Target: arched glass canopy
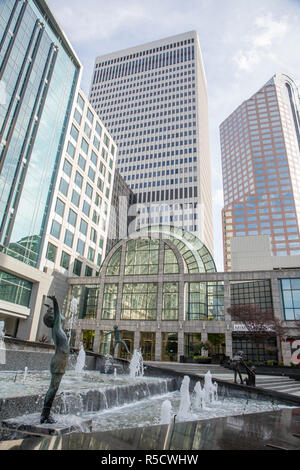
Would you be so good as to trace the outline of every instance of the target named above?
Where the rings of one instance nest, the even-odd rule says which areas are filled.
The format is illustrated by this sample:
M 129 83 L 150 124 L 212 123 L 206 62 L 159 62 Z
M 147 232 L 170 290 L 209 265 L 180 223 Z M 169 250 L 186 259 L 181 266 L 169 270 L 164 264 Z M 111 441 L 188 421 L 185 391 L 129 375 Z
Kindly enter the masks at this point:
M 151 226 L 140 229 L 135 233 L 139 236 L 147 235 L 149 237 L 157 237 L 160 233 L 163 238 L 171 240 L 177 248 L 185 261 L 188 273 L 216 272 L 216 267 L 213 259 L 209 251 L 199 238 L 192 233 L 178 227 L 172 226 L 156 225 L 158 226 Z
M 170 241 L 176 246 L 184 261 L 186 271 L 189 273 L 195 273 L 216 272 L 215 263 L 210 253 L 204 244 L 193 234 L 175 226 L 168 226 L 158 225 L 144 228 L 133 233 L 129 239 L 125 241 L 126 245 L 125 260 L 125 275 L 134 275 L 157 274 L 159 261 L 159 237 L 166 241 Z M 164 273 L 179 273 L 179 268 L 175 254 L 171 247 L 164 243 Z M 120 269 L 122 245 L 112 255 L 107 265 L 106 271 L 106 275 L 120 275 Z

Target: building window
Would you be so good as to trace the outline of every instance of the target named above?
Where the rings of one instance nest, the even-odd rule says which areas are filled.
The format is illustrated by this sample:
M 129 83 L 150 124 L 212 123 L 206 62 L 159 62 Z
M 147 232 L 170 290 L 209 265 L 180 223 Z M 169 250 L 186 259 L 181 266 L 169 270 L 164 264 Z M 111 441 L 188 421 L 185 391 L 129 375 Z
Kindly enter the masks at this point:
M 86 265 L 85 270 L 85 276 L 90 277 L 92 276 L 93 272 L 93 270 L 90 266 Z
M 62 252 L 60 266 L 67 270 L 69 269 L 70 261 L 70 255 L 63 251 Z
M 238 305 L 248 305 L 253 304 L 257 306 L 262 312 L 273 310 L 272 293 L 270 280 L 255 280 L 257 281 L 235 282 L 237 283 L 232 282 L 230 286 L 231 306 Z
M 9 302 L 27 307 L 29 307 L 30 300 L 32 287 L 32 283 L 19 277 L 15 276 L 4 271 L 0 270 L 0 298 L 1 300 Z
M 129 240 L 126 245 L 125 271 L 125 275 L 158 274 L 159 247 L 159 240 L 143 239 Z
M 153 283 L 132 283 L 123 285 L 122 305 L 121 320 L 156 320 L 157 295 L 157 284 Z
M 74 275 L 79 276 L 81 275 L 82 263 L 82 262 L 77 259 L 74 260 L 73 269 L 73 273 Z
M 179 282 L 168 282 L 163 284 L 163 303 L 162 320 L 178 320 L 179 298 Z
M 71 248 L 72 248 L 74 235 L 73 233 L 66 229 L 65 232 L 64 243 Z
M 107 276 L 112 276 L 119 275 L 120 273 L 121 252 L 121 248 L 120 247 L 112 256 L 107 266 L 106 273 Z
M 57 221 L 53 220 L 50 233 L 51 233 L 51 235 L 58 239 L 60 238 L 61 224 L 60 225 Z
M 56 258 L 57 248 L 56 246 L 49 242 L 47 246 L 46 259 L 54 263 Z
M 104 288 L 103 299 L 102 309 L 101 316 L 102 319 L 115 319 L 116 317 L 117 300 L 118 290 L 118 285 L 116 284 L 105 284 Z
M 300 278 L 295 278 L 293 279 L 281 279 L 280 281 L 282 304 L 283 308 L 284 320 L 300 320 Z
M 58 198 L 57 197 L 55 208 L 55 212 L 62 217 L 63 217 L 65 208 L 65 203 L 63 202 Z
M 170 248 L 165 244 L 164 249 L 164 274 L 174 274 L 179 273 L 179 268 L 178 264 L 177 259 L 172 249 Z
M 191 282 L 186 285 L 187 292 L 186 293 L 186 320 L 224 320 L 224 286 L 222 282 Z

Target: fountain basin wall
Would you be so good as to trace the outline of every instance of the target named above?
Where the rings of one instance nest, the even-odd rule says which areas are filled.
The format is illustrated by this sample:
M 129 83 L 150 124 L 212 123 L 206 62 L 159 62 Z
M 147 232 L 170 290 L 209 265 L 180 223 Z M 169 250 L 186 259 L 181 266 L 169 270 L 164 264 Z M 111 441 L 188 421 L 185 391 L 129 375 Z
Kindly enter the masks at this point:
M 54 413 L 69 414 L 75 414 L 85 411 L 97 411 L 118 406 L 153 395 L 167 393 L 178 389 L 178 382 L 176 378 L 171 378 L 164 380 L 154 380 L 138 381 L 117 386 L 113 385 L 101 388 L 85 389 L 76 392 L 66 391 L 59 393 L 56 397 L 53 404 L 52 409 Z M 4 398 L 0 399 L 0 421 L 25 414 L 40 412 L 42 408 L 45 395 L 45 393 L 41 394 L 36 394 Z

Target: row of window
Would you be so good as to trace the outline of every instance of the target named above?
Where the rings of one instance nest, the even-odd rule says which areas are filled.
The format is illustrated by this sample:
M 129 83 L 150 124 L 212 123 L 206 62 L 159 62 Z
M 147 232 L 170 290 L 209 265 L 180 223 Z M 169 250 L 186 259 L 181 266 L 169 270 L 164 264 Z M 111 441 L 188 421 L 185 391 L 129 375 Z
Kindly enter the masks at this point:
M 195 53 L 194 46 L 189 47 L 186 47 L 172 51 L 149 56 L 143 58 L 106 67 L 103 67 L 95 71 L 93 79 L 93 84 L 105 81 L 107 81 L 123 77 L 156 69 L 162 67 L 166 67 L 195 59 Z

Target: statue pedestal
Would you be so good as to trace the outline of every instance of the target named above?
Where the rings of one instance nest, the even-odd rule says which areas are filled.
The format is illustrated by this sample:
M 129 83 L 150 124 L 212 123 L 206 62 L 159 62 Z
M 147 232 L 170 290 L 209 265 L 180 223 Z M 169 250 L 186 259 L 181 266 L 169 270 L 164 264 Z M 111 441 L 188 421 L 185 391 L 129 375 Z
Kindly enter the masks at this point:
M 75 432 L 92 432 L 92 420 L 81 418 L 75 415 L 68 415 L 52 414 L 52 416 L 56 421 L 55 423 L 51 424 L 44 423 L 40 424 L 40 413 L 34 413 L 4 420 L 0 425 L 10 431 L 14 431 L 18 433 L 40 436 L 51 436 L 65 434 Z

